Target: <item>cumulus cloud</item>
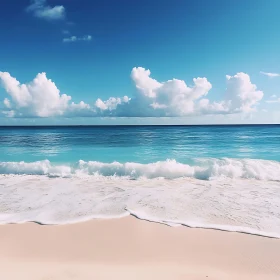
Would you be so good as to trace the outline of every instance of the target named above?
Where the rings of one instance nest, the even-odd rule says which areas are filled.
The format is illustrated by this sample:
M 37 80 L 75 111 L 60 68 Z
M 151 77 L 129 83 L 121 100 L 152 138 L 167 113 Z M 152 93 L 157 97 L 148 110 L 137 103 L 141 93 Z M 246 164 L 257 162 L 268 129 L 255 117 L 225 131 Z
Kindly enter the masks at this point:
M 26 84 L 22 84 L 15 78 L 6 72 L 0 72 L 0 80 L 9 97 L 5 98 L 3 102 L 5 109 L 2 113 L 10 117 L 39 117 L 64 116 L 88 116 L 95 117 L 99 116 L 110 117 L 172 117 L 193 116 L 215 114 L 226 114 L 247 113 L 256 110 L 256 106 L 263 97 L 263 92 L 257 89 L 256 85 L 252 84 L 249 75 L 241 72 L 233 76 L 226 76 L 227 88 L 226 88 L 223 100 L 214 102 L 207 98 L 208 94 L 212 87 L 211 83 L 204 77 L 194 78 L 191 86 L 187 85 L 185 81 L 177 79 L 173 79 L 162 82 L 152 79 L 150 70 L 140 67 L 136 67 L 132 69 L 131 78 L 135 84 L 136 90 L 135 94 L 131 97 L 126 96 L 120 97 L 111 97 L 105 101 L 99 98 L 90 105 L 82 101 L 78 103 L 71 102 L 71 96 L 61 93 L 53 81 L 47 78 L 46 73 L 39 73 L 34 80 Z
M 64 6 L 61 5 L 52 7 L 48 5 L 46 0 L 32 0 L 30 6 L 27 7 L 27 11 L 33 13 L 33 15 L 39 18 L 40 18 L 48 20 L 60 20 L 65 18 L 65 10 Z
M 230 108 L 229 110 L 230 102 L 225 101 L 217 102 L 210 102 L 210 100 L 205 98 L 203 98 L 198 102 L 197 109 L 198 113 L 206 115 L 209 114 L 226 114 L 230 113 Z
M 271 78 L 278 77 L 280 77 L 280 74 L 276 73 L 272 73 L 260 71 L 260 73 Z
M 226 75 L 227 81 L 226 99 L 229 103 L 229 112 L 244 112 L 246 113 L 254 110 L 259 101 L 263 98 L 263 92 L 257 89 L 256 85 L 251 83 L 250 76 L 242 72 L 240 72 L 233 76 Z
M 210 82 L 205 78 L 194 78 L 193 81 L 194 85 L 190 87 L 182 80 L 174 79 L 163 82 L 159 82 L 150 77 L 150 71 L 140 67 L 137 68 L 133 68 L 131 76 L 139 92 L 138 101 L 148 105 L 147 114 L 153 116 L 154 114 L 158 116 L 182 116 L 192 114 L 195 112 L 195 101 L 202 97 L 207 95 L 212 86 Z
M 87 35 L 82 37 L 73 36 L 66 38 L 63 39 L 63 42 L 67 43 L 71 42 L 84 41 L 90 41 L 92 40 L 92 36 L 91 35 Z
M 6 108 L 6 115 L 14 113 L 13 116 L 47 117 L 63 115 L 69 108 L 73 111 L 82 110 L 86 108 L 86 104 L 82 102 L 78 104 L 73 103 L 69 105 L 69 102 L 72 97 L 65 94 L 61 94 L 53 81 L 47 78 L 46 73 L 39 73 L 32 82 L 26 84 L 22 84 L 13 77 L 7 72 L 0 72 L 0 79 L 4 88 L 9 95 L 10 99 L 6 98 L 4 100 L 4 104 Z
M 233 76 L 227 75 L 226 77 L 227 83 L 227 87 L 225 93 L 224 100 L 219 102 L 211 102 L 207 99 L 202 99 L 199 103 L 198 110 L 202 111 L 205 114 L 209 114 L 222 113 L 226 114 L 243 113 L 248 113 L 256 110 L 256 107 L 263 97 L 263 91 L 257 90 L 257 86 L 254 84 L 252 84 L 250 78 L 248 74 L 241 72 Z
M 114 116 L 160 117 L 166 116 L 173 117 L 206 114 L 220 114 L 247 113 L 255 110 L 256 105 L 263 97 L 263 92 L 258 90 L 256 86 L 251 83 L 249 75 L 241 72 L 233 76 L 226 76 L 227 80 L 227 87 L 224 100 L 219 102 L 211 102 L 209 99 L 205 98 L 212 87 L 211 83 L 205 78 L 193 78 L 193 86 L 189 86 L 182 80 L 174 79 L 164 82 L 160 82 L 150 77 L 152 72 L 141 67 L 136 67 L 132 69 L 131 77 L 135 84 L 138 91 L 136 95 L 129 102 L 123 103 L 119 103 L 114 112 Z M 109 111 L 105 106 L 100 108 L 104 114 Z M 112 115 L 112 109 L 109 114 Z
M 128 103 L 130 99 L 126 96 L 122 97 L 124 98 L 118 98 L 110 97 L 108 100 L 104 101 L 103 101 L 99 98 L 97 99 L 95 103 L 95 107 L 101 110 L 102 111 L 106 110 L 111 111 L 115 110 L 119 104 L 120 105 L 126 103 Z

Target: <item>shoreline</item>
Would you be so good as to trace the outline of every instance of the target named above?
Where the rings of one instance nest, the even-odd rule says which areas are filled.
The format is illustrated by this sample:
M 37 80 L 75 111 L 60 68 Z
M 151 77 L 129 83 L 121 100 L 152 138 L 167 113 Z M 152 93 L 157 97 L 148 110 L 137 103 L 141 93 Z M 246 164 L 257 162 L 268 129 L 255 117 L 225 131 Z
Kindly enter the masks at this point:
M 243 234 L 272 239 L 276 239 L 280 240 L 280 236 L 278 233 L 264 232 L 260 232 L 252 230 L 252 229 L 239 226 L 233 226 L 235 230 L 228 229 L 229 225 L 219 225 L 211 224 L 207 226 L 200 225 L 190 225 L 184 222 L 180 223 L 176 221 L 162 220 L 163 221 L 158 220 L 154 220 L 144 217 L 138 215 L 128 209 L 125 209 L 127 214 L 122 215 L 113 217 L 97 217 L 87 218 L 70 222 L 58 224 L 49 224 L 34 220 L 35 221 L 14 222 L 2 224 L 0 222 L 0 227 L 7 225 L 18 225 L 35 224 L 39 226 L 67 226 L 85 223 L 88 223 L 94 221 L 100 221 L 119 220 L 125 218 L 130 217 L 137 220 L 143 221 L 148 223 L 152 223 L 173 228 L 186 227 L 184 228 L 195 229 L 217 231 L 232 233 Z
M 172 227 L 142 220 L 129 216 L 120 219 L 96 220 L 65 225 L 49 225 L 45 226 L 33 223 L 0 225 L 0 263 L 3 264 L 0 273 L 0 278 L 13 280 L 64 279 L 171 279 L 207 279 L 280 279 L 280 239 L 218 230 L 182 227 Z
M 186 223 L 179 223 L 176 221 L 167 221 L 165 220 L 161 221 L 153 220 L 143 217 L 141 217 L 134 213 L 130 210 L 126 209 L 126 212 L 127 210 L 129 214 L 128 216 L 130 216 L 139 220 L 145 221 L 147 222 L 154 223 L 171 227 L 184 227 L 192 229 L 197 229 L 210 230 L 226 232 L 243 234 L 257 236 L 266 238 L 279 239 L 280 241 L 280 236 L 278 233 L 264 232 L 260 232 L 252 230 L 252 229 L 239 226 L 232 226 L 236 229 L 234 230 L 230 230 L 227 225 L 219 225 L 211 224 L 207 226 L 200 226 L 196 225 L 192 226 Z M 38 223 L 40 225 L 44 225 L 42 224 Z M 122 218 L 127 217 L 123 216 Z M 120 218 L 116 218 L 114 219 L 118 219 Z M 247 231 L 244 230 L 246 229 Z
M 52 178 L 40 175 L 4 175 L 0 177 L 1 186 L 1 205 L 0 224 L 17 223 L 32 221 L 42 224 L 63 224 L 87 221 L 98 218 L 118 218 L 129 214 L 143 220 L 167 224 L 174 226 L 181 225 L 193 228 L 209 228 L 233 232 L 240 232 L 263 236 L 280 238 L 280 229 L 279 218 L 280 211 L 277 207 L 280 198 L 279 193 L 280 186 L 279 182 L 250 179 L 202 180 L 191 178 L 181 178 L 169 180 L 165 179 L 147 179 L 131 180 L 101 176 L 96 179 L 95 176 L 76 176 L 67 178 L 59 177 Z

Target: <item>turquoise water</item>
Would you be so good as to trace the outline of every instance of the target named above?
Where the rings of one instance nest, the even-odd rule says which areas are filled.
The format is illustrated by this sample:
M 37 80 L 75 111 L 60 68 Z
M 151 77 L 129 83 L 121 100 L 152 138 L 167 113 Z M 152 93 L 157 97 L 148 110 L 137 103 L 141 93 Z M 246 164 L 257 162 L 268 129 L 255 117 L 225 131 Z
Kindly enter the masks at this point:
M 127 162 L 149 163 L 169 159 L 173 159 L 182 163 L 188 163 L 197 158 L 247 158 L 273 160 L 280 161 L 280 126 L 271 126 L 141 126 L 65 127 L 0 127 L 0 161 L 24 161 L 29 162 L 47 159 L 54 163 L 74 163 L 80 160 L 90 161 L 110 162 L 117 161 L 122 163 Z
M 262 125 L 260 126 L 151 126 L 57 127 L 0 127 L 0 224 L 34 221 L 44 224 L 64 224 L 99 218 L 118 218 L 130 215 L 143 219 L 175 226 L 184 225 L 195 227 L 211 228 L 255 234 L 280 238 L 280 125 Z

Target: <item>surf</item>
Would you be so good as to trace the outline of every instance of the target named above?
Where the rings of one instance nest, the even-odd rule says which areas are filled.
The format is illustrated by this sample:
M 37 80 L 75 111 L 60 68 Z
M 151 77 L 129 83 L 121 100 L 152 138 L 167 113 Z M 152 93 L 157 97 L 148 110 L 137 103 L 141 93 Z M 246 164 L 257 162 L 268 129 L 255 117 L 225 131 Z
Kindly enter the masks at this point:
M 44 175 L 20 175 L 12 174 L 0 175 L 0 224 L 34 222 L 42 224 L 64 224 L 75 223 L 95 219 L 113 219 L 131 215 L 141 219 L 173 226 L 182 226 L 212 228 L 221 230 L 242 232 L 280 238 L 280 181 L 223 177 L 202 180 L 191 177 L 183 177 L 172 179 L 139 177 L 133 180 L 129 177 L 112 175 L 117 171 L 111 166 L 110 172 L 105 173 L 100 171 L 100 167 L 96 167 L 101 175 L 96 175 L 94 170 L 91 176 L 86 172 L 81 175 L 74 175 L 65 177 Z M 123 168 L 122 164 L 117 165 Z
M 114 177 L 118 177 L 130 179 L 137 179 L 146 178 L 150 179 L 161 178 L 169 179 L 186 178 L 193 178 L 201 180 L 210 180 L 222 178 L 243 179 L 252 179 L 266 181 L 280 181 L 280 162 L 268 160 L 255 159 L 213 158 L 192 159 L 193 164 L 188 164 L 179 162 L 174 159 L 168 159 L 164 161 L 159 161 L 145 164 L 134 162 L 126 162 L 122 163 L 117 161 L 112 162 L 88 161 L 80 160 L 75 163 L 66 163 L 60 164 L 45 160 L 33 162 L 27 162 L 23 161 L 15 162 L 0 162 L 0 174 L 31 175 L 44 175 L 52 177 L 95 176 Z

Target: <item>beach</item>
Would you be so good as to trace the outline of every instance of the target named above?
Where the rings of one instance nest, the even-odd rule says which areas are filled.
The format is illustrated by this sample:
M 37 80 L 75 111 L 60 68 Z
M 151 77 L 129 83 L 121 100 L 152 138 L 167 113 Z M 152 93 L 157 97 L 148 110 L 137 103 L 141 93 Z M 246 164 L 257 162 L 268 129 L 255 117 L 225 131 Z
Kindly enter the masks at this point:
M 173 227 L 141 220 L 130 216 L 120 219 L 94 220 L 80 223 L 64 225 L 41 225 L 34 223 L 0 225 L 0 232 L 0 279 L 18 280 L 27 280 L 102 279 L 258 279 L 280 279 L 280 239 L 246 234 L 207 229 L 199 229 L 184 227 Z
M 165 0 L 151 1 L 5 0 L 1 2 L 0 103 L 0 280 L 280 280 L 280 59 L 279 18 L 280 1 Z
M 280 154 L 279 144 L 280 126 L 249 126 L 155 127 L 147 126 L 121 127 L 26 127 L 20 128 L 0 127 L 0 280 L 22 280 L 153 279 L 214 279 L 219 280 L 254 279 L 267 280 L 280 279 Z

